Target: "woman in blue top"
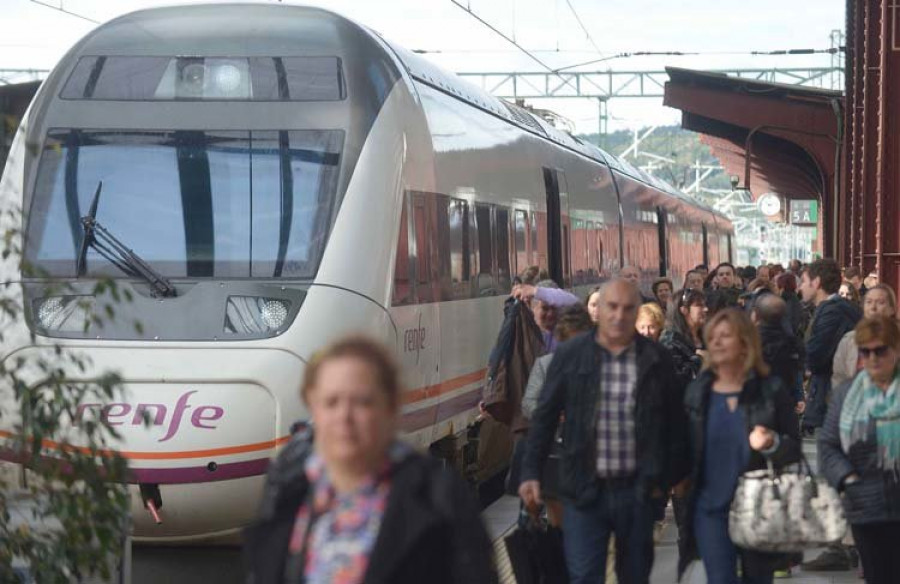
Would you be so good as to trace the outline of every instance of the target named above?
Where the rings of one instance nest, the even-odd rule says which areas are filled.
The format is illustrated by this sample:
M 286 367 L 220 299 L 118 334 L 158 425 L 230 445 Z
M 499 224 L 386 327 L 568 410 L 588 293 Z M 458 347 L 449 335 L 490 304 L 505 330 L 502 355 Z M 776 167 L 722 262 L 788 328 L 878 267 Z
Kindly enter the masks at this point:
M 688 387 L 685 402 L 689 417 L 692 461 L 691 485 L 687 516 L 688 550 L 698 550 L 706 569 L 708 581 L 717 584 L 759 584 L 772 582 L 774 567 L 780 556 L 737 549 L 728 536 L 728 513 L 739 477 L 746 471 L 765 468 L 767 457 L 777 467 L 799 461 L 800 455 L 799 425 L 790 394 L 777 377 L 768 375 L 768 369 L 763 360 L 758 332 L 744 312 L 738 309 L 726 309 L 713 316 L 705 328 L 705 339 L 708 352 L 706 367 Z M 680 564 L 681 573 L 691 555 L 685 553 Z M 738 577 L 739 559 L 742 577 Z

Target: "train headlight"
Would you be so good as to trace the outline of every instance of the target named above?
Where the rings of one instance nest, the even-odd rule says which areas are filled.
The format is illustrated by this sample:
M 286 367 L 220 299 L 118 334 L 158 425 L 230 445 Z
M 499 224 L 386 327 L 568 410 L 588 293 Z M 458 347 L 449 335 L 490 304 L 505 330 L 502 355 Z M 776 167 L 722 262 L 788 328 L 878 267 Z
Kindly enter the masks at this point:
M 227 300 L 224 330 L 226 334 L 256 334 L 275 333 L 281 331 L 288 321 L 291 310 L 291 301 L 284 299 L 253 296 L 229 296 Z
M 252 89 L 250 79 L 249 60 L 244 58 L 178 57 L 170 61 L 157 86 L 154 95 L 157 99 L 222 100 L 245 100 L 252 98 Z
M 91 327 L 94 301 L 93 296 L 83 295 L 67 295 L 38 298 L 33 301 L 33 315 L 38 326 L 46 330 L 69 332 L 85 332 Z

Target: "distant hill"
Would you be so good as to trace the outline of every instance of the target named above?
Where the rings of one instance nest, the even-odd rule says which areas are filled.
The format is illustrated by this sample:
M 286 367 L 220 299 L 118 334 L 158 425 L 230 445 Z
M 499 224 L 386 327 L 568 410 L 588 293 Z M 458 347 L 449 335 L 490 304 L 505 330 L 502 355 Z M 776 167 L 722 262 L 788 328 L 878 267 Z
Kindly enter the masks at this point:
M 675 161 L 670 163 L 647 156 L 635 157 L 631 154 L 626 158 L 635 166 L 644 167 L 653 161 L 652 174 L 672 184 L 679 189 L 684 189 L 695 181 L 696 171 L 694 167 L 698 161 L 702 165 L 719 165 L 708 146 L 700 142 L 699 134 L 685 130 L 676 125 L 659 127 L 639 145 L 639 151 L 667 158 Z M 584 134 L 577 136 L 583 140 L 597 145 L 612 154 L 620 155 L 630 147 L 634 140 L 634 131 L 621 130 L 604 136 L 602 142 L 598 138 L 598 134 Z M 714 189 L 730 189 L 730 179 L 721 171 L 716 171 L 702 182 L 704 187 Z M 638 135 L 643 135 L 648 128 L 638 130 Z

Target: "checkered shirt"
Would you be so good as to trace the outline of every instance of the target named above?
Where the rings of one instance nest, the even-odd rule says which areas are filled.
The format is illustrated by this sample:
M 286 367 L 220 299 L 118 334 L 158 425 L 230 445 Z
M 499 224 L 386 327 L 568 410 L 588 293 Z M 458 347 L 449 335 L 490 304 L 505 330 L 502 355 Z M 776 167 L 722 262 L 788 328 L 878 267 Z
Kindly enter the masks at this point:
M 598 396 L 596 427 L 596 469 L 599 478 L 619 478 L 632 476 L 637 471 L 637 451 L 635 429 L 635 392 L 637 377 L 636 349 L 634 343 L 616 356 L 604 348 L 599 346 L 601 365 L 601 378 Z

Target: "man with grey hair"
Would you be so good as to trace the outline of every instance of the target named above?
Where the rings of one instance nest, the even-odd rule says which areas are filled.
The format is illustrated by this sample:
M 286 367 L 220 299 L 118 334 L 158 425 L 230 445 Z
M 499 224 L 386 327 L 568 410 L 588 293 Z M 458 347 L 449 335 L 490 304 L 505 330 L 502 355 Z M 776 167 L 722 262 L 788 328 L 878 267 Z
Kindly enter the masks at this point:
M 781 297 L 767 292 L 756 299 L 751 310 L 751 320 L 756 324 L 759 331 L 764 360 L 771 370 L 771 375 L 779 378 L 793 397 L 798 415 L 803 412 L 805 405 L 802 392 L 803 346 L 791 331 L 787 316 L 787 305 Z
M 641 303 L 653 302 L 655 299 L 644 294 L 641 288 L 641 271 L 638 267 L 631 265 L 626 265 L 619 271 L 619 278 L 633 284 L 638 291 Z
M 561 414 L 565 417 L 564 437 L 566 444 L 561 460 L 558 489 L 564 501 L 563 539 L 569 576 L 572 584 L 604 582 L 609 537 L 615 533 L 617 544 L 617 574 L 620 582 L 648 583 L 653 561 L 653 527 L 655 511 L 664 493 L 688 474 L 687 423 L 682 405 L 683 389 L 676 386 L 672 361 L 662 346 L 636 334 L 635 325 L 641 299 L 637 287 L 622 278 L 605 283 L 599 291 L 599 317 L 596 329 L 567 341 L 558 348 L 548 370 L 546 380 L 531 422 L 519 491 L 526 507 L 533 511 L 541 501 L 541 471 L 549 453 Z

